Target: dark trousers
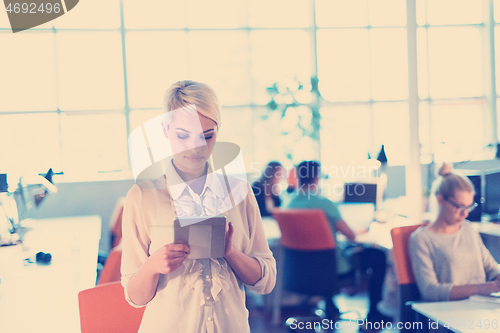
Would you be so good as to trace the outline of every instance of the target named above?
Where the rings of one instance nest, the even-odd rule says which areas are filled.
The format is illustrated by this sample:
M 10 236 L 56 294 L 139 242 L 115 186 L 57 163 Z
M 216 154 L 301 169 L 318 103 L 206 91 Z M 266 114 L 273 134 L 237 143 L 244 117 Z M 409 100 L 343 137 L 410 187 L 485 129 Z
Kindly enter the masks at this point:
M 374 248 L 366 248 L 355 255 L 360 267 L 364 271 L 371 270 L 369 281 L 369 289 L 370 311 L 376 311 L 376 306 L 382 299 L 382 290 L 386 272 L 386 255 L 384 251 Z

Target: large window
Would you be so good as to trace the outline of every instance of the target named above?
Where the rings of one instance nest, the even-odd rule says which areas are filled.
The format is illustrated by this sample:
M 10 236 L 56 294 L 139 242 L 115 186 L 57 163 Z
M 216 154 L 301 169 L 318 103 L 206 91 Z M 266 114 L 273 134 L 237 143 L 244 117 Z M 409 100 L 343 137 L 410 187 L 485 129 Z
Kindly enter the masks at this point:
M 492 137 L 490 128 L 491 123 L 489 115 L 496 108 L 491 109 L 490 96 L 491 67 L 489 41 L 490 36 L 488 16 L 483 13 L 483 5 L 488 2 L 471 0 L 451 1 L 447 0 L 431 1 L 419 0 L 417 4 L 417 42 L 419 77 L 420 119 L 420 132 L 422 147 L 422 162 L 461 161 L 492 158 L 491 150 L 486 148 L 497 139 Z
M 175 1 L 87 0 L 66 15 L 33 29 L 14 34 L 9 29 L 6 13 L 0 15 L 0 173 L 17 174 L 45 172 L 49 168 L 64 172 L 68 180 L 104 179 L 130 177 L 127 143 L 128 134 L 145 121 L 162 113 L 162 94 L 176 80 L 191 79 L 208 83 L 216 90 L 223 106 L 220 140 L 236 142 L 242 149 L 247 167 L 256 162 L 265 163 L 274 158 L 288 165 L 307 158 L 319 158 L 328 165 L 365 160 L 369 154 L 375 157 L 384 144 L 390 165 L 402 165 L 409 162 L 409 141 L 408 66 L 418 66 L 418 87 L 422 162 L 492 158 L 488 146 L 497 141 L 496 104 L 500 66 L 495 66 L 499 42 L 500 0 L 416 0 L 418 10 L 409 12 L 417 18 L 417 63 L 408 63 L 408 46 L 406 1 L 396 0 L 257 0 Z M 266 105 L 271 99 L 265 89 L 277 82 L 289 82 L 294 80 L 302 82 L 305 88 L 297 106 L 289 108 L 287 113 L 270 112 Z M 299 123 L 305 127 L 311 119 L 310 108 L 317 108 L 321 117 L 320 145 L 292 130 Z M 309 92 L 311 76 L 319 79 L 318 95 Z
M 323 162 L 329 165 L 354 161 L 359 162 L 367 158 L 368 154 L 376 157 L 383 144 L 391 164 L 404 164 L 409 161 L 408 110 L 408 88 L 406 14 L 405 1 L 377 1 L 341 1 L 319 0 L 316 3 L 317 25 L 317 46 L 319 89 L 323 98 L 321 112 L 323 118 L 321 134 L 321 155 Z M 389 6 L 392 11 L 386 11 Z

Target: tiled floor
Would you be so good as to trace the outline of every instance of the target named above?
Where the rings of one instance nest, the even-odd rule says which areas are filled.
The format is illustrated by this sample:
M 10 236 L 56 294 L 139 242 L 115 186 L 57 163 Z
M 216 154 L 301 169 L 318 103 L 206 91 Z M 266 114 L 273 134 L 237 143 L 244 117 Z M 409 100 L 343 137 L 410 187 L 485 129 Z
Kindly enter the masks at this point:
M 366 293 L 360 293 L 353 296 L 349 296 L 342 294 L 336 296 L 335 301 L 341 312 L 351 311 L 343 315 L 344 320 L 340 321 L 335 324 L 328 324 L 333 328 L 337 328 L 329 332 L 350 333 L 355 333 L 360 332 L 356 323 L 357 318 L 365 319 L 367 312 L 368 299 Z M 250 298 L 248 304 L 250 315 L 249 319 L 252 333 L 290 333 L 285 324 L 286 319 L 291 316 L 308 316 L 313 313 L 306 309 L 301 309 L 289 307 L 283 309 L 279 326 L 272 326 L 270 313 L 268 313 L 261 308 L 255 306 Z M 385 314 L 397 317 L 397 295 L 387 295 L 387 293 L 379 307 Z M 386 329 L 382 330 L 373 330 L 370 332 L 393 333 L 398 331 L 395 329 Z M 305 332 L 305 330 L 295 330 L 295 332 Z M 325 330 L 320 332 L 327 332 Z

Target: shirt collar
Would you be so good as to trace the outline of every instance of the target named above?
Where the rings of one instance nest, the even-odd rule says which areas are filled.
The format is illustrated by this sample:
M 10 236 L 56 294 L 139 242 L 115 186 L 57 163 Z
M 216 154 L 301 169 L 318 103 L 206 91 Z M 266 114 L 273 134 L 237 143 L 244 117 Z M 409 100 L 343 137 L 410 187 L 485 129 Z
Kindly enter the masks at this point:
M 210 189 L 215 195 L 221 198 L 225 196 L 226 194 L 222 185 L 220 177 L 218 177 L 209 164 L 208 167 L 207 174 L 207 178 L 206 182 L 205 187 Z M 206 189 L 203 190 L 206 191 Z
M 173 164 L 173 160 L 170 160 L 167 164 L 166 168 L 166 172 L 167 186 L 169 189 L 172 197 L 175 201 L 180 197 L 185 190 L 189 191 L 188 186 L 182 179 L 176 170 Z M 225 193 L 219 177 L 216 176 L 209 163 L 208 167 L 206 181 L 201 196 L 209 189 L 217 196 L 221 198 L 225 196 Z M 168 186 L 168 183 L 173 184 Z

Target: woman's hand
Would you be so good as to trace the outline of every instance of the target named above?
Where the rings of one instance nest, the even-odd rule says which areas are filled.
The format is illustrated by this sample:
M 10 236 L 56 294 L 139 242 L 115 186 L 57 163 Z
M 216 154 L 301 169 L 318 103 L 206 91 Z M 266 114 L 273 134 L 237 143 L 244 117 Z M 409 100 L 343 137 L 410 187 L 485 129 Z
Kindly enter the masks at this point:
M 190 252 L 189 247 L 183 244 L 167 244 L 160 248 L 148 258 L 138 271 L 130 279 L 127 287 L 131 301 L 137 305 L 145 305 L 154 297 L 157 287 L 160 274 L 167 274 L 174 271 L 180 267 Z
M 494 292 L 500 292 L 500 281 L 496 280 L 480 284 L 472 284 L 457 286 L 452 286 L 449 296 L 449 300 L 458 300 L 467 298 L 473 295 L 483 295 L 487 296 Z
M 480 284 L 479 293 L 480 295 L 484 295 L 487 296 L 495 292 L 500 292 L 500 281 L 498 280 L 492 280 L 494 281 L 487 282 L 481 285 Z
M 228 226 L 228 230 L 226 231 L 225 240 L 225 249 L 224 256 L 225 256 L 231 252 L 231 250 L 233 250 L 232 240 L 232 236 L 234 231 L 234 228 L 231 222 L 229 222 Z
M 253 285 L 262 277 L 262 272 L 261 267 L 258 261 L 254 258 L 247 255 L 243 253 L 239 250 L 233 247 L 232 241 L 232 237 L 234 232 L 234 227 L 230 221 L 226 232 L 225 243 L 225 251 L 224 258 L 231 267 L 236 275 L 244 283 L 249 285 Z
M 159 249 L 152 255 L 148 259 L 146 263 L 149 267 L 153 273 L 166 274 L 174 271 L 179 268 L 190 253 L 190 250 L 188 246 L 184 244 L 175 244 L 171 243 L 164 246 Z

